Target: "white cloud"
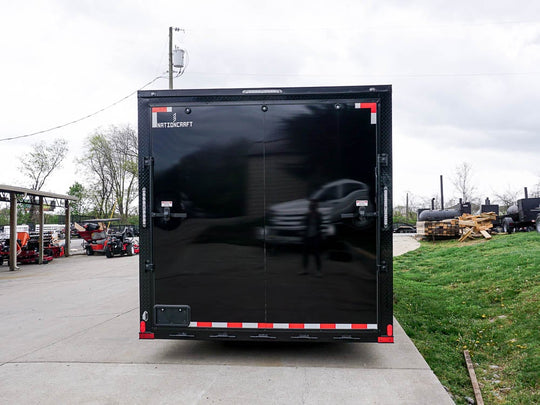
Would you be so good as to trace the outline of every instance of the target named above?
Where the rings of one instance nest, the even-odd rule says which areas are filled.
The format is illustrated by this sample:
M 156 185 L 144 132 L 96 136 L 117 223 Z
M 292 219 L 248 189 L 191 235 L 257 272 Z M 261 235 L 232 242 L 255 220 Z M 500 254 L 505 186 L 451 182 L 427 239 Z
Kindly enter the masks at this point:
M 438 175 L 451 176 L 457 164 L 466 160 L 474 166 L 479 187 L 486 195 L 501 185 L 533 186 L 537 182 L 540 118 L 540 24 L 534 20 L 540 13 L 539 1 L 523 1 L 511 8 L 506 1 L 477 2 L 463 1 L 362 2 L 352 1 L 252 2 L 248 1 L 210 2 L 59 1 L 6 3 L 0 28 L 0 43 L 5 61 L 0 68 L 4 84 L 1 106 L 5 118 L 0 124 L 0 138 L 25 134 L 65 123 L 107 106 L 166 71 L 168 26 L 185 27 L 185 35 L 175 34 L 176 42 L 188 50 L 190 63 L 183 76 L 175 80 L 175 87 L 191 88 L 368 84 L 393 84 L 395 200 L 403 197 L 406 189 L 423 196 L 438 192 Z M 0 183 L 20 183 L 16 159 L 35 141 L 64 136 L 70 143 L 70 155 L 63 168 L 46 187 L 64 193 L 77 177 L 73 159 L 84 155 L 83 140 L 98 126 L 129 123 L 136 127 L 136 97 L 132 98 L 76 125 L 41 136 L 0 143 L 3 158 Z M 165 88 L 168 82 L 161 78 L 150 88 Z

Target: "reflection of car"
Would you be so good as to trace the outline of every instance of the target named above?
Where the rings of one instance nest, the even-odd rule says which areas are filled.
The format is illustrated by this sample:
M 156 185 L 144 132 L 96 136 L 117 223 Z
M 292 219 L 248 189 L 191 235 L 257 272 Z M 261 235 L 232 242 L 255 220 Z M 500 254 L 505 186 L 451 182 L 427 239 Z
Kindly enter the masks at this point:
M 305 228 L 303 220 L 308 211 L 309 201 L 314 200 L 318 201 L 319 206 L 318 210 L 323 218 L 322 225 L 323 239 L 336 233 L 334 224 L 342 222 L 348 222 L 357 227 L 368 225 L 368 217 L 357 214 L 362 210 L 368 212 L 373 210 L 369 205 L 369 188 L 365 183 L 348 179 L 342 179 L 324 185 L 313 193 L 308 199 L 301 199 L 279 203 L 270 207 L 268 211 L 268 225 L 265 229 L 265 238 L 267 242 L 284 243 L 301 243 Z

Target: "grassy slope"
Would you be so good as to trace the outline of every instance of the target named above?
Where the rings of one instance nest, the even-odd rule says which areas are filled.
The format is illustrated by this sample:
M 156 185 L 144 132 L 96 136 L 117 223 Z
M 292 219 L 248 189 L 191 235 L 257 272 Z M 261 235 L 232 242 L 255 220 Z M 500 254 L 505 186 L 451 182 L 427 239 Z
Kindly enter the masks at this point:
M 433 242 L 423 242 L 421 248 L 394 259 L 394 272 L 395 315 L 440 380 L 453 394 L 456 403 L 465 403 L 464 396 L 474 397 L 463 357 L 463 350 L 468 349 L 471 354 L 485 403 L 506 403 L 525 404 L 540 403 L 540 314 L 540 234 L 532 232 L 497 236 L 488 241 L 461 243 L 455 241 Z

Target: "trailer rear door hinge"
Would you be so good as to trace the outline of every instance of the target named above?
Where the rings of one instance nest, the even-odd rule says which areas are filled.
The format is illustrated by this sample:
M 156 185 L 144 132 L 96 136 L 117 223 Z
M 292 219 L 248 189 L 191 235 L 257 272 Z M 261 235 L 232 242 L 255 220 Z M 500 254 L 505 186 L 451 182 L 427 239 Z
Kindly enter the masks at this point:
M 152 262 L 151 264 L 149 260 L 146 260 L 145 263 L 145 272 L 153 272 L 154 270 L 154 265 Z
M 381 264 L 377 265 L 378 269 L 379 272 L 386 273 L 388 270 L 386 263 L 387 262 L 382 262 Z
M 389 162 L 389 155 L 385 153 L 381 154 L 378 154 L 377 158 L 378 162 L 381 166 L 388 166 Z
M 151 167 L 149 166 L 153 165 L 154 159 L 152 156 L 147 156 L 149 157 L 144 157 L 144 166 L 147 167 Z

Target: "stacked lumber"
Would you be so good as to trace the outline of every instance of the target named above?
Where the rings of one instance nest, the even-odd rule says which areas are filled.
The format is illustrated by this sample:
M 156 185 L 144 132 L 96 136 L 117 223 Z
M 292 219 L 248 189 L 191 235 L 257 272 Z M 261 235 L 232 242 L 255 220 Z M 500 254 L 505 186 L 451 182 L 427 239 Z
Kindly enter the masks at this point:
M 462 236 L 460 237 L 459 242 L 465 241 L 466 239 L 470 239 L 479 237 L 483 237 L 487 239 L 491 239 L 491 234 L 487 231 L 493 227 L 493 221 L 496 220 L 496 215 L 493 211 L 488 213 L 483 213 L 478 215 L 464 214 L 459 218 L 459 227 L 460 227 Z
M 459 221 L 456 217 L 456 219 L 448 219 L 440 221 L 417 221 L 417 233 L 422 236 L 430 236 L 455 237 L 459 235 L 460 232 Z

